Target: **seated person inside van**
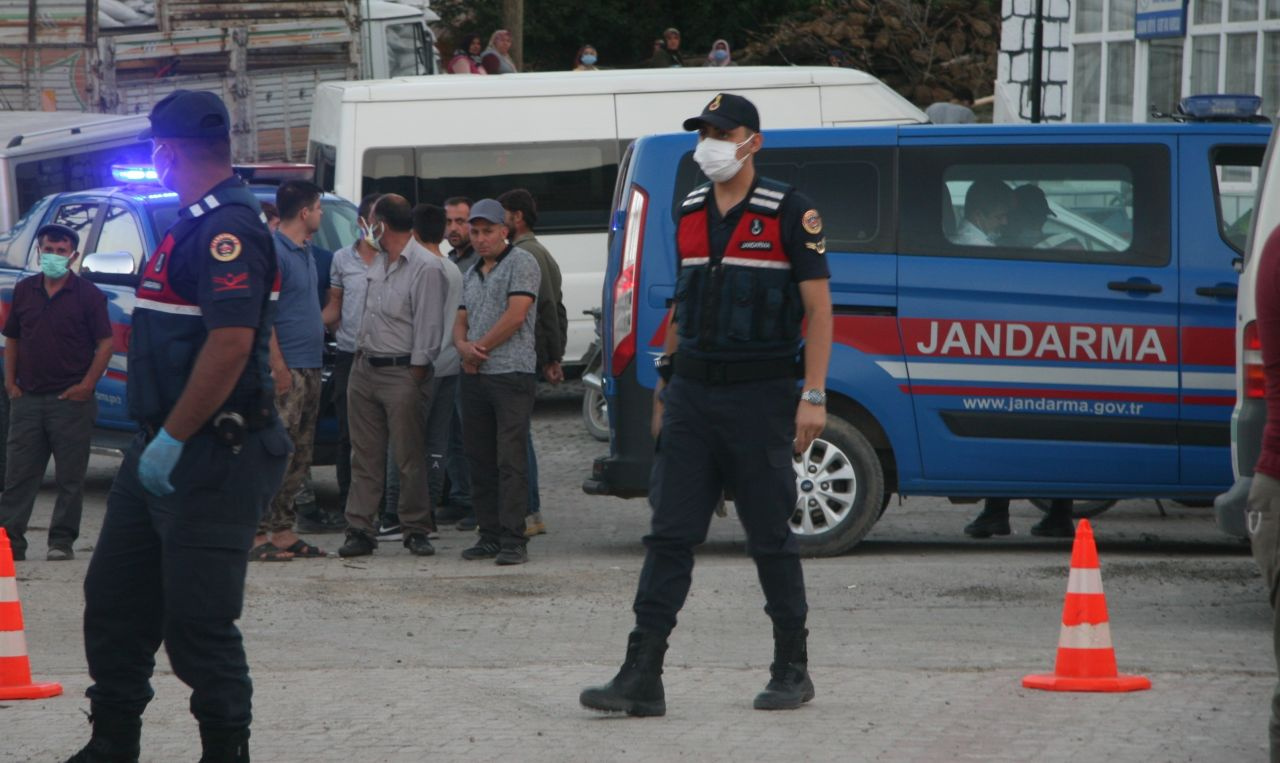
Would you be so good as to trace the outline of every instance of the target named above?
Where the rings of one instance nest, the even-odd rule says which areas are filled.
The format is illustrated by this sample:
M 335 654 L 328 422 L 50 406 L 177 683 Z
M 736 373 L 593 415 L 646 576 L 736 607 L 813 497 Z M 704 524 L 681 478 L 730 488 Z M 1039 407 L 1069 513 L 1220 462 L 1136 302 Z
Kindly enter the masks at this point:
M 1010 211 L 1013 205 L 1013 191 L 1000 180 L 982 179 L 974 182 L 966 192 L 963 219 L 954 234 L 947 234 L 952 243 L 968 246 L 994 247 L 1008 224 Z
M 1013 204 L 1008 216 L 1008 222 L 1000 238 L 1000 245 L 1005 246 L 1031 248 L 1042 244 L 1046 239 L 1044 225 L 1050 216 L 1057 217 L 1050 208 L 1044 192 L 1035 184 L 1025 184 L 1014 189 L 1011 195 Z

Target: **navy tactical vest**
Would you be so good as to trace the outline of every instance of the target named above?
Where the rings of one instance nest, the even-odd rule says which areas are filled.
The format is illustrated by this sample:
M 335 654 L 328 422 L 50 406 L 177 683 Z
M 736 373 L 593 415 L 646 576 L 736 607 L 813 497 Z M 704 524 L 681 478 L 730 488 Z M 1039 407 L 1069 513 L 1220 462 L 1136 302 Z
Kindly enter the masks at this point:
M 245 206 L 261 217 L 260 202 L 245 186 L 221 188 L 190 207 L 167 232 L 160 245 L 146 262 L 136 296 L 128 349 L 127 393 L 130 417 L 141 424 L 157 427 L 162 425 L 185 388 L 198 355 L 207 337 L 200 306 L 177 292 L 170 283 L 169 276 L 174 256 L 210 256 L 206 249 L 191 251 L 189 239 L 221 208 L 231 205 Z M 272 264 L 273 282 L 265 295 L 250 357 L 224 407 L 249 414 L 248 408 L 272 407 L 273 388 L 269 366 L 269 345 L 279 287 L 279 272 L 274 266 L 275 254 L 273 249 L 267 253 Z
M 706 205 L 713 202 L 710 183 L 695 188 L 682 203 L 677 238 L 680 266 L 674 301 L 678 333 L 683 340 L 692 340 L 698 353 L 723 353 L 735 359 L 758 357 L 764 359 L 797 354 L 802 331 L 803 305 L 797 284 L 793 281 L 790 260 L 783 247 L 780 220 L 781 204 L 793 188 L 785 184 L 760 177 L 748 196 L 747 205 L 722 255 L 710 252 L 709 215 Z

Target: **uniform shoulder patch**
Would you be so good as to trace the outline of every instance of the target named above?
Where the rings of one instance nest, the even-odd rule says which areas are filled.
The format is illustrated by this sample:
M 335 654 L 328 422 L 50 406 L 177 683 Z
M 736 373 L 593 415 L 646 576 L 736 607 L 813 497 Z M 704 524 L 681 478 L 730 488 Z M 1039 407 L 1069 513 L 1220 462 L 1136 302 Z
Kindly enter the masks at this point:
M 812 235 L 816 235 L 822 232 L 823 226 L 821 217 L 816 209 L 810 209 L 803 214 L 801 220 L 802 226 L 806 232 Z
M 239 257 L 243 249 L 241 241 L 236 235 L 229 233 L 220 233 L 213 237 L 210 244 L 210 253 L 213 258 L 221 262 L 230 262 Z

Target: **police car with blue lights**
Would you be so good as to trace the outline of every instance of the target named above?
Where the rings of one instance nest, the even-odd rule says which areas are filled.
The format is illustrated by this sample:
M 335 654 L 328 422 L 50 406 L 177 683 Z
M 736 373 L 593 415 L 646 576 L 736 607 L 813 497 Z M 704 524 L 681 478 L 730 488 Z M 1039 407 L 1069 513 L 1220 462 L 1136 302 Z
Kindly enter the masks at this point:
M 129 417 L 126 398 L 127 352 L 134 296 L 144 258 L 154 251 L 179 212 L 178 196 L 160 186 L 152 167 L 135 164 L 112 165 L 112 176 L 119 185 L 57 193 L 44 197 L 25 210 L 13 229 L 0 235 L 0 322 L 7 315 L 16 282 L 39 272 L 36 232 L 43 225 L 55 223 L 66 226 L 79 234 L 81 255 L 72 266 L 106 293 L 114 338 L 114 352 L 107 372 L 97 386 L 98 415 L 94 447 L 122 450 L 137 427 Z M 355 240 L 357 212 L 353 204 L 329 193 L 321 198 L 324 211 L 323 226 L 312 243 L 331 252 Z M 238 166 L 237 170 L 260 200 L 274 202 L 276 184 L 288 179 L 309 179 L 313 173 L 311 165 L 259 164 Z M 316 464 L 333 463 L 338 432 L 330 402 L 326 404 L 317 427 Z M 7 433 L 8 398 L 0 394 L 0 443 Z M 330 352 L 326 357 L 326 380 L 333 363 Z
M 844 553 L 866 535 L 896 493 L 972 500 L 992 496 L 1095 499 L 1153 496 L 1205 501 L 1232 484 L 1228 422 L 1234 401 L 1236 273 L 1253 211 L 1258 174 L 1271 129 L 1255 96 L 1206 96 L 1185 99 L 1171 120 L 1146 124 L 1096 124 L 861 127 L 770 131 L 763 112 L 764 147 L 755 160 L 758 174 L 796 186 L 813 200 L 824 222 L 836 331 L 827 387 L 828 426 L 822 437 L 794 461 L 799 489 L 791 523 L 807 554 Z M 703 180 L 692 158 L 695 136 L 675 134 L 641 137 L 626 150 L 615 193 L 604 298 L 602 385 L 610 419 L 610 454 L 596 460 L 583 489 L 592 495 L 645 496 L 654 446 L 650 433 L 651 397 L 676 281 L 675 235 L 680 201 Z M 764 295 L 744 294 L 721 310 L 754 303 Z

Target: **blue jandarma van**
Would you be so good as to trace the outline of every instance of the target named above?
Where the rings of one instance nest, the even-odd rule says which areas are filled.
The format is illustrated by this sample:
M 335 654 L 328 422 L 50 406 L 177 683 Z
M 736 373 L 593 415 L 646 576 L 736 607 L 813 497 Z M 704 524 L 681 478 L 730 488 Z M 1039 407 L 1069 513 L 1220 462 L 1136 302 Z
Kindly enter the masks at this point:
M 1161 497 L 1208 499 L 1230 486 L 1229 417 L 1234 401 L 1234 315 L 1238 259 L 1245 243 L 1258 173 L 1272 127 L 1242 120 L 1129 125 L 916 126 L 768 131 L 766 113 L 765 143 L 756 163 L 760 174 L 790 183 L 811 196 L 824 218 L 835 316 L 835 341 L 828 379 L 828 426 L 822 438 L 795 460 L 800 491 L 791 523 L 808 554 L 836 554 L 851 548 L 870 530 L 894 494 L 976 498 L 989 496 L 1090 498 Z M 590 494 L 638 497 L 647 493 L 653 446 L 649 431 L 652 390 L 676 278 L 675 231 L 678 202 L 703 179 L 692 160 L 694 134 L 643 137 L 628 149 L 618 178 L 604 294 L 604 384 L 611 424 L 610 456 L 597 459 L 583 489 Z M 995 181 L 1013 190 L 1035 184 L 1048 202 L 1048 219 L 1034 237 L 1008 235 L 974 245 L 964 229 L 966 196 L 974 183 Z

